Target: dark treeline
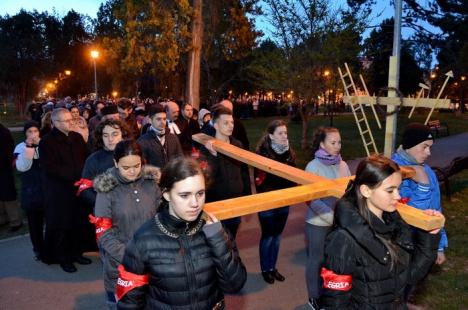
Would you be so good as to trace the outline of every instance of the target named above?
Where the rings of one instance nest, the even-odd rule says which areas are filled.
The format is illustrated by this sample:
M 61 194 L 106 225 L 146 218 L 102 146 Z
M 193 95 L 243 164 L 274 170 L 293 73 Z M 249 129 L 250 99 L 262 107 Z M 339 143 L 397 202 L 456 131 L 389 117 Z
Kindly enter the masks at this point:
M 116 90 L 120 96 L 135 97 L 170 97 L 180 100 L 184 97 L 189 58 L 193 45 L 192 36 L 201 35 L 200 96 L 202 102 L 219 100 L 230 92 L 236 94 L 293 94 L 292 99 L 304 99 L 308 101 L 327 96 L 329 101 L 336 101 L 335 95 L 340 93 L 341 82 L 336 68 L 347 62 L 354 74 L 363 73 L 370 93 L 377 93 L 387 84 L 388 58 L 392 53 L 393 19 L 385 20 L 375 27 L 367 38 L 361 37 L 365 30 L 376 23 L 369 19 L 374 5 L 373 1 L 348 1 L 346 8 L 335 8 L 330 1 L 322 0 L 306 1 L 266 0 L 261 7 L 259 0 L 235 0 L 205 1 L 199 10 L 202 15 L 202 33 L 192 33 L 191 22 L 196 11 L 191 0 L 164 1 L 109 0 L 100 6 L 96 20 L 71 10 L 64 16 L 42 12 L 24 12 L 0 17 L 0 100 L 14 101 L 19 112 L 23 114 L 28 101 L 34 98 L 51 82 L 57 82 L 48 94 L 55 97 L 86 95 L 94 91 L 93 65 L 89 51 L 94 48 L 101 52 L 96 62 L 100 96 L 109 96 Z M 416 30 L 414 35 L 402 43 L 401 73 L 400 89 L 406 95 L 414 94 L 420 82 L 432 83 L 433 88 L 443 83 L 445 71 L 454 70 L 457 82 L 448 86 L 449 95 L 454 99 L 462 97 L 467 83 L 459 79 L 468 73 L 467 9 L 460 0 L 443 1 L 432 0 L 430 6 L 424 7 L 413 1 L 405 1 L 404 25 Z M 255 27 L 255 19 L 261 16 L 268 20 L 274 31 L 265 35 Z M 425 20 L 443 32 L 433 33 L 421 26 L 420 20 Z M 438 64 L 437 70 L 431 67 L 433 55 L 437 57 Z M 71 75 L 65 75 L 65 70 L 71 70 Z

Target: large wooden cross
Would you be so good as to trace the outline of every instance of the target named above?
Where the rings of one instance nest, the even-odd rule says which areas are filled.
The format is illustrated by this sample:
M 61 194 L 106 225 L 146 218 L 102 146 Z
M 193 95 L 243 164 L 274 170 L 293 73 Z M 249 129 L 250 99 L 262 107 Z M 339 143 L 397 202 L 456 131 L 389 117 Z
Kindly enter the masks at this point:
M 344 178 L 334 179 L 328 179 L 278 162 L 251 152 L 247 151 L 204 134 L 197 134 L 192 136 L 194 140 L 204 145 L 207 141 L 211 141 L 214 149 L 218 152 L 259 169 L 284 178 L 299 184 L 299 186 L 252 195 L 209 203 L 205 204 L 205 210 L 214 214 L 220 219 L 225 219 L 249 214 L 299 203 L 320 198 L 332 196 L 340 198 L 343 194 L 349 181 L 353 176 Z M 419 210 L 404 204 L 398 204 L 398 211 L 404 220 L 411 225 L 426 230 L 432 230 L 443 226 L 445 219 L 441 217 L 428 216 Z M 402 169 L 405 177 L 411 176 L 415 171 L 411 169 Z
M 396 113 L 389 113 L 390 112 L 394 112 L 397 106 L 410 107 L 421 107 L 432 108 L 425 122 L 426 125 L 435 108 L 449 108 L 450 104 L 450 99 L 439 99 L 447 83 L 449 78 L 453 78 L 453 74 L 450 70 L 446 75 L 447 77 L 436 98 L 409 98 L 405 98 L 401 99 L 395 96 L 395 91 L 389 91 L 388 97 L 380 97 L 370 96 L 367 90 L 367 88 L 362 78 L 361 79 L 362 82 L 367 94 L 365 95 L 343 96 L 343 102 L 345 103 L 354 105 L 359 103 L 362 105 L 376 105 L 378 99 L 379 105 L 386 105 L 388 114 L 386 118 L 385 140 L 384 155 L 390 157 L 395 148 L 396 118 Z M 396 67 L 391 63 L 396 61 L 394 57 L 390 57 L 390 76 L 397 74 L 391 69 Z M 395 86 L 390 84 L 389 84 L 389 88 Z

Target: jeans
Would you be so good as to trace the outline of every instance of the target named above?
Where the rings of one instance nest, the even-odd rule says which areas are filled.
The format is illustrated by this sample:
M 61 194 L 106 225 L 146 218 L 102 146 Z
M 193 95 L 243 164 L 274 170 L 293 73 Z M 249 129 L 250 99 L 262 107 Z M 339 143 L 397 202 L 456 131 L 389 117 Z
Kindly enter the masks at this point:
M 309 296 L 309 298 L 316 299 L 320 298 L 321 292 L 321 286 L 320 269 L 321 269 L 324 257 L 324 245 L 327 234 L 331 228 L 330 226 L 318 226 L 307 223 L 305 228 L 306 232 L 307 246 L 307 251 L 306 272 L 305 272 L 307 288 Z
M 289 207 L 284 207 L 282 208 L 270 210 L 258 213 L 262 233 L 259 246 L 260 258 L 260 264 L 262 272 L 271 271 L 276 269 L 276 264 L 279 252 L 281 235 L 286 224 L 289 213 Z

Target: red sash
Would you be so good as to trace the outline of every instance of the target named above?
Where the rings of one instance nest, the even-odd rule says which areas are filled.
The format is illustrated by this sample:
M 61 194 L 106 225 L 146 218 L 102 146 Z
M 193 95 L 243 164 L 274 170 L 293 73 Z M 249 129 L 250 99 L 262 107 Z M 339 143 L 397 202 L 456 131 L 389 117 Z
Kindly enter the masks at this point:
M 76 195 L 78 196 L 82 193 L 81 192 L 85 190 L 93 187 L 93 181 L 88 179 L 81 178 L 80 180 L 74 183 L 75 186 L 79 186 L 78 190 Z
M 352 276 L 350 275 L 340 275 L 336 274 L 332 271 L 322 267 L 321 270 L 321 276 L 323 279 L 323 287 L 331 290 L 340 291 L 347 291 L 351 290 L 352 286 Z
M 89 214 L 89 222 L 95 225 L 96 229 L 96 240 L 98 240 L 105 231 L 111 228 L 113 224 L 112 219 L 103 217 L 94 217 L 93 215 Z
M 149 275 L 140 275 L 134 274 L 125 270 L 123 265 L 119 265 L 118 268 L 119 273 L 119 277 L 117 281 L 115 295 L 117 302 L 130 291 L 138 287 L 149 284 Z

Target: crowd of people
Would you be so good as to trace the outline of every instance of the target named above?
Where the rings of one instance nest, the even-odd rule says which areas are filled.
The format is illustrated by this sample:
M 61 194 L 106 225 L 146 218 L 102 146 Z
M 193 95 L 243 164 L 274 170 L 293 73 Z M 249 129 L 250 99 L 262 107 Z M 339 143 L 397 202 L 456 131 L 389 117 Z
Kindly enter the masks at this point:
M 9 221 L 12 232 L 22 226 L 21 212 L 15 207 L 14 166 L 21 174 L 21 205 L 27 217 L 34 258 L 48 264 L 58 264 L 67 273 L 77 272 L 76 264 L 92 264 L 82 253 L 98 250 L 103 266 L 103 278 L 108 309 L 224 309 L 224 293 L 235 293 L 243 287 L 247 274 L 235 244 L 242 217 L 220 220 L 203 210 L 204 203 L 249 195 L 254 188 L 259 193 L 295 186 L 292 182 L 260 170 L 254 170 L 252 187 L 247 165 L 216 151 L 210 142 L 200 146 L 191 135 L 202 132 L 226 143 L 248 150 L 250 145 L 244 125 L 234 114 L 234 105 L 229 99 L 197 112 L 190 103 L 139 101 L 122 98 L 114 102 L 74 102 L 68 97 L 59 102 L 35 103 L 29 108 L 31 119 L 24 124 L 24 140 L 15 147 L 10 132 L 0 124 L 1 144 L 1 195 L 0 221 Z M 444 252 L 448 244 L 444 229 L 425 232 L 408 226 L 395 211 L 397 202 L 402 201 L 435 216 L 441 216 L 439 187 L 434 173 L 426 163 L 433 141 L 431 131 L 422 124 L 410 124 L 403 135 L 403 143 L 390 160 L 377 154 L 362 161 L 342 198 L 327 197 L 309 202 L 306 217 L 307 262 L 304 270 L 310 309 L 350 308 L 355 309 L 404 309 L 412 289 L 428 272 L 433 263 L 442 264 L 446 259 Z M 287 280 L 277 268 L 282 233 L 288 220 L 289 206 L 258 212 L 261 235 L 259 246 L 259 271 L 268 285 Z M 329 179 L 351 176 L 348 166 L 340 156 L 341 138 L 338 128 L 322 127 L 315 130 L 311 160 L 305 170 Z M 296 167 L 296 155 L 289 143 L 287 123 L 282 120 L 272 120 L 256 147 L 256 154 Z M 412 166 L 416 172 L 413 178 L 402 180 L 399 164 Z

